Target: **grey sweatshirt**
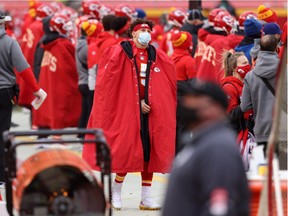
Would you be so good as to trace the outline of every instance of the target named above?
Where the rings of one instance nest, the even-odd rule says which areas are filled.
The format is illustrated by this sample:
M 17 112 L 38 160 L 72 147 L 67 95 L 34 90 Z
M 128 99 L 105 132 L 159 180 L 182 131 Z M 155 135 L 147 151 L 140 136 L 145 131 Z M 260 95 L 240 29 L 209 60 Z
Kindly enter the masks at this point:
M 271 130 L 272 124 L 272 116 L 275 97 L 267 87 L 263 81 L 260 77 L 266 78 L 275 90 L 277 68 L 279 64 L 279 60 L 278 56 L 276 52 L 264 51 L 259 51 L 257 60 L 255 68 L 247 74 L 244 80 L 244 85 L 241 102 L 240 106 L 242 111 L 244 112 L 252 108 L 254 113 L 255 121 L 254 131 L 256 140 L 256 142 L 267 142 Z
M 5 31 L 4 27 L 0 26 L 0 89 L 9 88 L 13 87 L 16 83 L 16 78 L 14 72 L 14 68 L 19 72 L 23 71 L 29 67 L 29 65 L 26 60 L 17 41 L 6 35 L 6 31 Z
M 88 84 L 88 72 L 87 61 L 88 47 L 86 37 L 82 36 L 78 39 L 78 42 L 76 48 L 76 63 L 78 75 L 78 85 L 87 84 Z

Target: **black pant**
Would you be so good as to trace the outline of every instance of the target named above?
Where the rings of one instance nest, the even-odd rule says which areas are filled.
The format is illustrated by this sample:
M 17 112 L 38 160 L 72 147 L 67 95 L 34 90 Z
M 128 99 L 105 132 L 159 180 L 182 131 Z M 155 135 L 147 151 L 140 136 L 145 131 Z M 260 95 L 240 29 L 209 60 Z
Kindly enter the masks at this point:
M 90 91 L 87 84 L 82 84 L 84 85 L 79 85 L 78 87 L 82 96 L 82 110 L 78 126 L 80 128 L 86 128 L 90 114 L 92 107 L 93 103 L 94 91 Z
M 0 181 L 4 182 L 5 178 L 4 165 L 4 144 L 3 135 L 2 137 L 3 132 L 9 130 L 11 125 L 12 110 L 13 106 L 12 101 L 14 94 L 12 88 L 8 89 L 0 89 Z

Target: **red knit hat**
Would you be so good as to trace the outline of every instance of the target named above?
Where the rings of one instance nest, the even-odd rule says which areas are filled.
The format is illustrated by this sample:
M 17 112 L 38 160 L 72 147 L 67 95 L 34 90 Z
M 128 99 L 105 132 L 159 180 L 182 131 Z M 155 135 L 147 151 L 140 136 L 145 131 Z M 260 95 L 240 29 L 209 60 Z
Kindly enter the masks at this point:
M 187 50 L 191 45 L 192 47 L 192 37 L 190 33 L 183 31 L 176 30 L 172 32 L 172 34 L 171 41 L 174 49 L 176 48 L 181 49 Z
M 277 16 L 276 12 L 271 9 L 264 6 L 265 5 L 260 5 L 257 10 L 258 10 L 258 19 L 261 24 L 263 24 L 273 22 L 277 22 Z

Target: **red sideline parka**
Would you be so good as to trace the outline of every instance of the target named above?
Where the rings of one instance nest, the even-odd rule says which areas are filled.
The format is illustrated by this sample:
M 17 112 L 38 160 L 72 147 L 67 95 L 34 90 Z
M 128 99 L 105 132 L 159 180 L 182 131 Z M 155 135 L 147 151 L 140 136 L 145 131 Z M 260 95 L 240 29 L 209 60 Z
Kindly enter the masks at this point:
M 112 172 L 138 172 L 144 170 L 144 161 L 143 150 L 140 131 L 141 129 L 140 108 L 138 78 L 133 60 L 132 41 L 124 41 L 119 45 L 115 45 L 106 49 L 100 61 L 98 71 L 92 111 L 88 123 L 88 128 L 101 128 L 103 131 L 112 154 Z M 149 115 L 149 129 L 151 149 L 148 172 L 156 172 L 165 173 L 169 171 L 175 152 L 176 112 L 176 73 L 172 62 L 163 51 L 154 48 L 153 46 L 149 45 L 148 53 L 154 56 L 151 65 L 149 83 L 146 83 L 148 102 L 151 108 Z M 95 146 L 84 144 L 83 158 L 95 169 Z

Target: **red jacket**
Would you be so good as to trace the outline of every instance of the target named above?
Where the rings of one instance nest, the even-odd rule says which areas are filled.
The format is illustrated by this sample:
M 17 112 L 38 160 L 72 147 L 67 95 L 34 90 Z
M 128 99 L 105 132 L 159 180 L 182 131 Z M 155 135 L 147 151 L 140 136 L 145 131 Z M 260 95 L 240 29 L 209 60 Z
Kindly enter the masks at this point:
M 47 92 L 47 98 L 39 109 L 34 111 L 33 121 L 35 126 L 47 126 L 53 129 L 59 129 L 69 127 L 77 127 L 81 111 L 81 96 L 78 90 L 78 77 L 75 60 L 75 49 L 70 40 L 63 38 L 59 38 L 45 45 L 44 46 L 44 54 L 41 66 L 41 70 L 39 80 L 39 84 L 43 90 Z
M 225 37 L 224 35 L 214 34 L 212 34 L 204 29 L 200 29 L 198 33 L 198 43 L 195 55 L 194 54 L 195 65 L 197 70 L 197 72 L 200 67 L 202 60 L 202 58 L 206 50 L 207 46 L 211 44 L 212 42 L 221 38 Z
M 194 60 L 188 51 L 189 50 L 177 49 L 178 48 L 174 49 L 174 52 L 171 57 L 174 63 L 175 68 L 177 75 L 177 79 L 178 81 L 182 80 L 186 80 L 191 79 L 196 77 L 196 73 L 195 62 Z
M 211 43 L 208 43 L 199 68 L 197 71 L 197 78 L 201 80 L 213 82 L 219 84 L 220 84 L 224 76 L 224 73 L 222 69 L 222 58 L 223 52 L 228 51 L 226 50 L 234 49 L 237 44 L 239 44 L 242 39 L 242 36 L 234 35 L 235 34 L 231 34 L 225 37 L 218 35 L 218 40 L 216 36 L 214 39 L 208 36 L 207 35 L 206 41 L 210 40 L 208 41 Z
M 234 109 L 239 105 L 240 105 L 240 99 L 242 95 L 243 83 L 242 81 L 237 78 L 233 76 L 229 76 L 222 79 L 222 88 L 226 94 L 228 98 L 228 105 L 227 112 L 229 112 Z
M 144 170 L 144 165 L 143 150 L 140 132 L 141 126 L 139 96 L 137 75 L 132 59 L 125 52 L 121 45 L 116 45 L 106 49 L 99 64 L 95 91 L 94 96 L 94 102 L 87 128 L 101 128 L 103 131 L 112 154 L 112 172 L 138 172 Z M 149 129 L 151 149 L 150 156 L 150 161 L 148 167 L 148 172 L 159 172 L 164 173 L 169 171 L 175 152 L 176 112 L 176 73 L 172 62 L 163 51 L 157 49 L 156 54 L 154 47 L 150 46 L 156 56 L 151 66 L 148 93 L 149 104 L 151 108 L 149 115 Z M 84 144 L 83 157 L 92 167 L 98 169 L 95 166 L 95 146 Z M 133 42 L 125 41 L 120 44 L 132 43 Z
M 243 39 L 244 37 L 243 35 L 229 34 L 226 38 L 227 47 L 230 47 L 228 48 L 233 49 L 240 44 L 240 43 Z
M 28 26 L 24 35 L 23 36 L 22 40 L 21 47 L 23 54 L 27 60 L 27 61 L 33 70 L 34 62 L 34 56 L 36 49 L 37 45 L 41 38 L 44 34 L 43 28 L 43 24 L 41 21 L 35 20 L 32 24 Z M 19 83 L 20 91 L 18 104 L 22 106 L 25 106 L 31 108 L 31 103 L 32 101 L 35 97 L 32 90 L 27 82 L 25 82 L 20 76 L 19 78 Z

